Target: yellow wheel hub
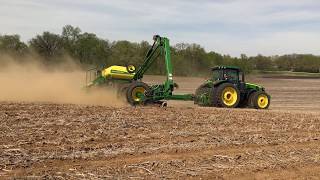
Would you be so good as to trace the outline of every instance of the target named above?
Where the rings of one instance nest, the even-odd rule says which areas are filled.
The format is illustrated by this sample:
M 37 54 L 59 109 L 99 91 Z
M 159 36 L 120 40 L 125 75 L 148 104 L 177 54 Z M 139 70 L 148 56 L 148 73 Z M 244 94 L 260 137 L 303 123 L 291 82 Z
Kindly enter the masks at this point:
M 238 95 L 236 90 L 232 87 L 227 87 L 223 90 L 222 95 L 222 99 L 224 104 L 228 106 L 232 106 L 236 103 L 238 99 Z
M 269 100 L 267 96 L 268 95 L 262 94 L 258 96 L 257 100 L 258 102 L 257 103 L 259 107 L 259 108 L 263 109 L 267 107 L 269 102 Z
M 135 102 L 137 102 L 141 101 L 141 98 L 144 94 L 146 90 L 144 89 L 146 88 L 140 87 L 135 87 L 132 92 L 132 97 Z
M 134 72 L 136 68 L 134 67 L 136 66 L 130 65 L 128 67 L 128 71 L 130 72 Z

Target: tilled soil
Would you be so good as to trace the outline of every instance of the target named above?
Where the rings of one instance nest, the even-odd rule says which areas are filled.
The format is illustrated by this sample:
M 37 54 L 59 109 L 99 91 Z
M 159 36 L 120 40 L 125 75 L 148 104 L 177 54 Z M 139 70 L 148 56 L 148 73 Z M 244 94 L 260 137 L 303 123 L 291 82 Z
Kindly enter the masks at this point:
M 1 102 L 0 107 L 0 178 L 47 179 L 160 179 L 164 178 L 181 179 L 189 178 L 220 179 L 299 179 L 303 178 L 318 179 L 320 175 L 320 114 L 316 112 L 310 113 L 287 111 L 271 110 L 261 111 L 249 109 L 230 109 L 187 107 L 182 106 L 165 108 L 151 107 L 115 107 L 41 103 L 21 103 Z

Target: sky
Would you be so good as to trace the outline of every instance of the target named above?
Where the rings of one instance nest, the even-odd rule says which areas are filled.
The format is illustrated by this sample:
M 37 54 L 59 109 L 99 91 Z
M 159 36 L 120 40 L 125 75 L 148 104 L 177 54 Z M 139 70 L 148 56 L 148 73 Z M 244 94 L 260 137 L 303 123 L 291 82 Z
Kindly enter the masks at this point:
M 62 27 L 68 24 L 79 27 L 84 32 L 96 33 L 101 38 L 111 40 L 127 40 L 137 42 L 144 40 L 152 42 L 152 35 L 157 34 L 168 37 L 172 44 L 179 43 L 198 43 L 207 50 L 234 56 L 245 54 L 252 56 L 259 54 L 268 55 L 277 55 L 297 53 L 320 55 L 320 0 L 314 0 L 159 0 L 155 1 L 147 0 L 9 0 L 0 0 L 0 34 L 19 34 L 22 40 L 26 42 L 37 34 L 47 31 L 61 33 Z

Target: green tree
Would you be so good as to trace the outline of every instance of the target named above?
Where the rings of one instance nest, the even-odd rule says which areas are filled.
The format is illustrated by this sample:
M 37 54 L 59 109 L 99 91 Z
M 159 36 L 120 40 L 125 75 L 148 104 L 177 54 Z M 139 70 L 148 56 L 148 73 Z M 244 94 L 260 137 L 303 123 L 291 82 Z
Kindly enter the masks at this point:
M 79 54 L 77 47 L 76 48 L 80 35 L 81 37 L 81 29 L 77 27 L 74 27 L 70 25 L 65 25 L 67 26 L 63 27 L 62 33 L 62 37 L 64 50 L 68 53 L 73 57 L 77 57 L 77 54 Z
M 117 65 L 126 65 L 131 64 L 136 66 L 141 65 L 141 64 L 143 60 L 142 56 L 143 52 L 141 52 L 141 49 L 138 43 L 132 43 L 128 41 L 115 41 L 117 42 L 113 42 L 111 48 L 112 53 L 111 58 L 111 63 Z
M 0 36 L 0 54 L 8 54 L 14 57 L 28 55 L 30 51 L 39 54 L 47 62 L 52 64 L 64 62 L 62 56 L 67 55 L 85 65 L 105 66 L 116 65 L 125 65 L 132 64 L 138 67 L 143 63 L 146 53 L 151 46 L 146 40 L 139 43 L 135 43 L 127 41 L 117 41 L 110 43 L 108 40 L 97 37 L 97 35 L 92 33 L 82 33 L 80 28 L 69 25 L 65 25 L 62 29 L 61 35 L 48 32 L 44 32 L 31 39 L 27 45 L 21 41 L 19 35 L 8 35 Z M 250 72 L 254 69 L 261 70 L 279 70 L 311 72 L 319 72 L 320 68 L 320 57 L 306 54 L 291 54 L 280 56 L 274 56 L 270 57 L 259 55 L 252 57 L 247 57 L 244 53 L 239 57 L 233 57 L 229 55 L 223 55 L 213 51 L 207 52 L 204 48 L 197 44 L 192 44 L 180 43 L 171 47 L 171 56 L 175 75 L 207 75 L 210 71 L 210 67 L 218 65 L 226 65 L 239 66 L 246 72 Z M 165 74 L 165 62 L 162 55 L 150 68 L 148 73 L 153 74 Z
M 224 60 L 223 56 L 215 52 L 211 51 L 212 52 L 207 53 L 207 58 L 211 64 L 211 66 L 213 66 L 223 64 Z
M 274 66 L 273 62 L 270 57 L 263 56 L 259 54 L 258 56 L 251 58 L 251 60 L 253 63 L 254 68 L 258 70 L 272 70 Z
M 106 65 L 108 62 L 109 57 L 111 53 L 110 50 L 110 46 L 108 41 L 98 38 L 95 34 L 89 33 L 84 33 L 80 35 L 79 36 L 75 46 L 76 50 L 73 51 L 75 51 L 75 55 L 80 61 L 80 63 L 85 64 L 90 64 L 100 66 Z
M 20 40 L 20 36 L 18 35 L 3 35 L 5 36 L 0 36 L 0 52 L 5 53 L 7 53 L 13 55 L 22 55 L 26 53 L 28 49 L 28 47 L 25 43 Z
M 62 39 L 59 35 L 48 32 L 44 32 L 42 35 L 38 35 L 34 38 L 29 41 L 30 46 L 32 49 L 34 51 L 46 59 L 54 59 L 62 56 L 64 52 L 63 50 L 63 46 Z

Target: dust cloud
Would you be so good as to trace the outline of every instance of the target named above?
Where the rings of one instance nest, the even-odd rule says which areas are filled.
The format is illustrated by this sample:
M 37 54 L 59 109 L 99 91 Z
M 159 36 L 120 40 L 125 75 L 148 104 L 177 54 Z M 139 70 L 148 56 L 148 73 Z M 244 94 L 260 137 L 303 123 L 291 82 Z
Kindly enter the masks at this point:
M 84 88 L 85 84 L 85 72 L 76 64 L 72 63 L 72 61 L 66 61 L 67 63 L 62 64 L 53 69 L 47 68 L 41 63 L 33 59 L 24 60 L 24 63 L 18 63 L 8 56 L 1 56 L 0 59 L 0 101 L 36 102 L 68 103 L 75 104 L 100 105 L 115 106 L 119 107 L 125 104 L 123 101 L 118 99 L 114 90 L 102 89 L 96 89 L 88 91 Z

